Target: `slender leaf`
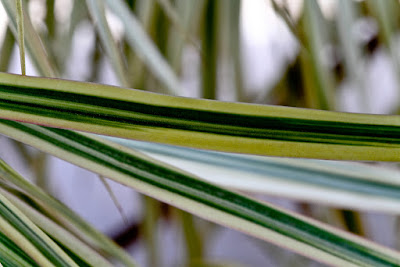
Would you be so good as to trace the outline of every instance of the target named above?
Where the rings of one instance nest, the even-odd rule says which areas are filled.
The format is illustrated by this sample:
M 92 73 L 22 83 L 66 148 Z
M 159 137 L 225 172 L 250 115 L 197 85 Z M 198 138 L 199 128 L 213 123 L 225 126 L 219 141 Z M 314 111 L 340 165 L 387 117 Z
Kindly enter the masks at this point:
M 128 42 L 138 55 L 147 65 L 158 79 L 167 87 L 169 94 L 179 95 L 182 91 L 180 87 L 180 83 L 178 78 L 149 37 L 147 35 L 136 18 L 124 2 L 120 0 L 105 0 L 110 8 L 121 20 L 126 30 L 125 34 Z
M 375 0 L 369 0 L 365 2 L 369 8 L 376 17 L 380 27 L 379 35 L 380 34 L 383 40 L 388 46 L 389 48 L 394 44 L 392 39 L 398 25 L 399 13 L 400 6 L 398 1 L 392 0 L 383 1 Z
M 331 228 L 300 216 L 205 182 L 190 174 L 169 166 L 138 153 L 115 144 L 70 131 L 20 123 L 11 121 L 1 121 L 0 132 L 23 142 L 88 169 L 127 185 L 152 197 L 193 213 L 206 219 L 247 233 L 261 239 L 267 240 L 301 253 L 306 253 L 313 258 L 333 265 L 348 266 L 387 266 L 400 264 L 400 254 L 362 239 Z
M 352 1 L 341 0 L 338 4 L 341 11 L 338 15 L 337 25 L 339 38 L 341 43 L 344 63 L 348 78 L 357 88 L 360 92 L 360 107 L 363 107 L 368 113 L 368 97 L 366 89 L 365 74 L 365 63 L 362 57 L 362 53 L 360 41 L 353 35 L 354 29 L 348 25 L 354 25 L 358 17 L 358 6 Z
M 54 265 L 63 266 L 77 266 L 72 259 L 71 259 L 46 235 L 22 213 L 10 202 L 2 195 L 0 193 L 0 230 L 5 233 L 9 234 L 10 238 L 38 263 L 48 265 L 51 261 Z
M 398 161 L 400 148 L 400 132 L 398 116 L 392 116 L 357 114 L 273 106 L 232 103 L 175 97 L 102 85 L 43 78 L 29 77 L 0 73 L 0 118 L 23 121 L 55 127 L 67 128 L 96 133 L 140 140 L 230 152 L 250 153 L 264 155 L 333 159 Z
M 54 216 L 55 216 L 62 221 L 74 226 L 74 230 L 78 229 L 78 233 L 83 233 L 87 241 L 102 250 L 106 253 L 113 256 L 121 261 L 126 266 L 135 266 L 135 264 L 129 255 L 108 238 L 90 225 L 67 207 L 46 193 L 41 189 L 31 184 L 22 177 L 4 162 L 0 160 L 0 177 L 12 183 L 38 201 L 41 206 L 47 210 Z
M 47 77 L 54 77 L 58 76 L 52 64 L 48 59 L 47 54 L 43 46 L 39 36 L 38 36 L 33 27 L 27 14 L 24 11 L 24 17 L 23 19 L 26 45 L 30 56 L 38 71 L 38 72 L 43 74 Z M 9 25 L 14 34 L 17 40 L 18 35 L 17 16 L 15 2 L 14 0 L 1 0 L 2 3 L 8 15 L 10 24 Z
M 91 16 L 94 18 L 97 30 L 101 39 L 103 46 L 104 46 L 110 60 L 122 86 L 129 87 L 129 83 L 127 79 L 126 80 L 127 75 L 121 54 L 113 38 L 106 19 L 104 5 L 103 1 L 99 0 L 86 0 Z
M 328 51 L 328 45 L 327 24 L 320 9 L 318 2 L 315 0 L 309 0 L 304 2 L 304 11 L 303 15 L 304 25 L 304 41 L 306 47 L 301 50 L 300 57 L 303 67 L 302 73 L 306 84 L 305 85 L 309 107 L 317 108 L 327 110 L 332 110 L 335 106 L 334 82 L 332 74 L 330 70 L 328 61 L 332 60 Z
M 154 77 L 148 69 L 144 63 L 137 54 L 132 46 L 127 43 L 126 52 L 128 58 L 129 74 L 131 78 L 131 87 L 134 88 L 142 89 L 147 91 L 153 89 L 145 87 L 147 76 Z M 156 16 L 157 5 L 155 0 L 150 0 L 146 1 L 141 1 L 135 2 L 133 9 L 137 14 L 137 18 L 142 27 L 143 31 L 149 34 L 152 32 L 153 27 Z
M 396 43 L 397 43 L 395 36 L 398 25 L 400 6 L 399 2 L 394 0 L 381 1 L 373 0 L 369 0 L 365 2 L 369 8 L 376 18 L 379 24 L 380 29 L 378 33 L 380 37 L 386 45 L 389 51 L 390 55 L 392 59 L 393 68 L 396 74 L 396 85 L 398 86 L 400 83 L 399 75 L 400 73 L 400 60 L 399 51 Z
M 21 71 L 22 75 L 26 75 L 25 56 L 25 51 L 24 32 L 24 26 L 23 17 L 24 17 L 23 13 L 22 0 L 18 0 L 16 1 L 17 15 L 17 20 L 18 40 L 20 53 Z
M 8 26 L 6 32 L 4 36 L 4 38 L 0 47 L 1 51 L 0 52 L 0 70 L 1 72 L 5 72 L 9 69 L 8 68 L 12 54 L 14 47 L 15 39 L 11 30 Z
M 61 70 L 61 72 L 65 72 L 67 68 L 66 64 L 70 63 L 69 59 L 71 55 L 71 51 L 73 47 L 73 42 L 75 31 L 79 28 L 77 27 L 83 23 L 88 17 L 88 12 L 86 2 L 81 0 L 73 0 L 73 5 L 72 10 L 70 15 L 68 27 L 66 31 L 60 34 L 56 35 L 56 39 L 53 41 L 54 55 Z M 39 64 L 43 65 L 45 62 L 38 61 Z M 40 75 L 47 76 L 41 72 Z
M 242 72 L 241 68 L 242 64 L 242 53 L 240 31 L 240 21 L 241 1 L 237 0 L 233 1 L 226 0 L 220 3 L 225 7 L 221 11 L 221 16 L 226 13 L 225 17 L 226 36 L 225 44 L 224 47 L 228 47 L 227 55 L 231 58 L 232 70 L 235 87 L 235 99 L 240 102 L 245 99 L 245 94 L 243 85 Z
M 7 236 L 13 243 L 22 248 L 22 251 L 26 251 L 29 256 L 27 256 L 32 258 L 36 263 L 46 266 L 50 266 L 50 263 L 48 259 L 43 255 L 41 253 L 30 241 L 29 243 L 29 239 L 25 238 L 24 235 L 19 232 L 2 217 L 0 217 L 0 232 L 8 233 L 7 234 Z M 11 257 L 10 252 L 7 252 L 6 258 L 7 257 Z
M 39 266 L 23 251 L 13 242 L 6 236 L 1 232 L 0 233 L 0 263 L 4 265 L 5 266 L 20 267 L 34 267 Z
M 247 192 L 260 193 L 332 206 L 363 210 L 384 212 L 395 214 L 400 213 L 400 175 L 398 171 L 359 163 L 337 162 L 332 162 L 321 160 L 291 159 L 232 154 L 171 146 L 110 137 L 102 137 L 131 148 L 148 153 L 153 157 L 191 172 L 208 181 L 226 187 Z
M 75 253 L 75 257 L 80 257 L 81 261 L 86 262 L 86 264 L 90 264 L 92 266 L 111 266 L 111 264 L 101 256 L 69 232 L 52 221 L 39 212 L 20 200 L 19 200 L 10 194 L 7 195 L 11 202 L 15 205 L 37 225 L 55 240 Z M 14 175 L 11 172 L 10 175 Z
M 202 28 L 202 34 L 201 38 L 202 42 L 202 47 L 203 55 L 201 65 L 201 78 L 202 86 L 201 97 L 208 99 L 216 99 L 217 95 L 217 67 L 219 47 L 218 46 L 218 34 L 219 26 L 217 18 L 218 9 L 218 5 L 219 5 L 217 1 L 206 1 L 205 5 L 204 16 L 204 24 Z
M 171 65 L 176 72 L 180 73 L 182 69 L 182 61 L 183 51 L 185 47 L 185 44 L 189 41 L 194 47 L 200 51 L 200 55 L 203 56 L 203 54 L 199 46 L 195 41 L 193 36 L 189 33 L 193 32 L 197 32 L 197 29 L 200 28 L 201 15 L 203 12 L 205 4 L 204 0 L 193 1 L 179 0 L 176 3 L 176 8 L 173 13 L 176 13 L 177 18 L 172 14 L 168 16 L 173 24 L 171 30 L 169 34 L 167 52 L 168 50 L 168 58 Z M 163 0 L 158 0 L 162 7 L 162 3 L 166 3 L 169 1 Z M 167 14 L 170 12 L 166 11 L 164 12 Z M 177 22 L 179 25 L 178 27 Z

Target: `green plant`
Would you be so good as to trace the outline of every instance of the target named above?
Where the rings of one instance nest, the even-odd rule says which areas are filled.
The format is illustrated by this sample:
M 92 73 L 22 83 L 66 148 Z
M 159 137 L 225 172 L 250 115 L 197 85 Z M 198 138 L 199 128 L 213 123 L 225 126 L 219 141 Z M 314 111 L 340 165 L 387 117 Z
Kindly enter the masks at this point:
M 237 101 L 251 102 L 252 98 L 245 89 L 241 69 L 239 23 L 240 1 L 142 1 L 100 0 L 74 1 L 67 30 L 63 29 L 54 14 L 54 1 L 46 1 L 46 31 L 38 33 L 32 25 L 28 14 L 14 5 L 22 1 L 1 0 L 10 19 L 1 50 L 0 66 L 6 71 L 15 40 L 19 40 L 21 48 L 25 45 L 36 70 L 42 78 L 0 72 L 0 133 L 18 142 L 18 151 L 31 167 L 36 166 L 37 182 L 41 181 L 42 188 L 27 181 L 4 161 L 0 161 L 0 262 L 6 266 L 105 266 L 118 262 L 127 266 L 135 266 L 134 260 L 111 240 L 90 225 L 46 191 L 43 154 L 33 155 L 26 149 L 27 145 L 96 173 L 130 187 L 150 197 L 144 200 L 146 211 L 144 234 L 148 244 L 151 265 L 158 265 L 154 225 L 160 216 L 160 208 L 153 198 L 212 222 L 238 230 L 256 238 L 282 246 L 321 262 L 338 266 L 400 266 L 400 253 L 295 213 L 274 206 L 237 191 L 259 192 L 295 198 L 304 202 L 327 202 L 340 207 L 398 213 L 400 190 L 398 172 L 363 164 L 263 157 L 271 156 L 360 161 L 398 161 L 400 149 L 398 116 L 344 113 L 331 111 L 335 106 L 334 96 L 339 79 L 320 57 L 321 50 L 332 41 L 327 33 L 332 23 L 325 19 L 316 1 L 305 0 L 302 18 L 296 22 L 286 8 L 272 1 L 272 5 L 300 41 L 299 56 L 265 100 L 278 98 L 282 104 L 290 104 L 298 108 L 273 105 L 258 105 L 179 97 L 92 83 L 55 79 L 66 75 L 66 59 L 71 50 L 72 37 L 80 22 L 88 19 L 95 28 L 95 41 L 89 81 L 99 82 L 99 58 L 107 57 L 121 86 L 145 89 L 159 88 L 159 92 L 179 95 L 184 93 L 178 75 L 186 67 L 182 62 L 184 48 L 194 49 L 201 60 L 201 97 L 212 99 L 217 97 L 218 63 L 228 62 L 235 87 L 234 94 Z M 360 3 L 339 1 L 338 8 L 344 12 L 337 19 L 340 43 L 347 55 L 340 64 L 345 64 L 347 76 L 362 84 L 362 73 L 357 70 L 358 55 L 362 57 L 360 44 L 352 41 L 352 36 L 340 22 L 356 20 L 355 10 L 369 14 L 378 11 L 375 15 L 384 30 L 379 43 L 394 51 L 392 39 L 397 25 L 398 1 L 367 1 Z M 140 151 L 164 155 L 237 172 L 240 180 L 232 184 L 236 178 L 218 181 L 196 175 L 151 157 Z M 179 214 L 187 242 L 188 265 L 208 264 L 204 254 L 202 230 L 186 212 Z M 354 232 L 364 235 L 358 212 L 331 210 L 330 215 L 345 219 L 343 225 Z M 125 31 L 116 44 L 106 17 L 106 7 L 124 24 Z M 291 89 L 303 97 L 293 100 Z M 289 187 L 296 190 L 284 192 Z

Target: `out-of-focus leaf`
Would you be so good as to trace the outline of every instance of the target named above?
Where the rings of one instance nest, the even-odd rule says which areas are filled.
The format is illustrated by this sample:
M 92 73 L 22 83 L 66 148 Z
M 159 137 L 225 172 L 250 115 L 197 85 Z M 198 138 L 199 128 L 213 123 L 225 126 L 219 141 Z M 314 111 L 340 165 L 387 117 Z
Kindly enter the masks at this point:
M 47 77 L 57 77 L 58 75 L 53 65 L 48 59 L 47 53 L 41 42 L 40 38 L 35 31 L 28 17 L 24 11 L 24 23 L 26 47 L 33 62 L 39 73 L 41 73 Z M 8 15 L 9 19 L 9 26 L 13 32 L 14 36 L 18 36 L 17 28 L 16 13 L 16 8 L 14 0 L 1 0 L 4 7 Z
M 329 68 L 329 60 L 332 60 L 329 48 L 326 20 L 325 20 L 318 4 L 317 0 L 309 0 L 304 2 L 303 16 L 304 42 L 305 47 L 302 47 L 300 54 L 300 58 L 302 63 L 302 74 L 305 82 L 306 98 L 308 103 L 308 107 L 329 110 L 334 109 L 335 105 L 334 79 Z
M 113 68 L 122 86 L 129 87 L 129 83 L 127 77 L 127 73 L 124 66 L 122 57 L 118 48 L 114 40 L 108 25 L 105 15 L 104 5 L 103 1 L 99 0 L 86 0 L 90 12 L 95 22 L 96 28 L 98 32 L 106 52 L 113 66 Z
M 105 0 L 110 8 L 116 16 L 120 18 L 125 28 L 125 35 L 128 42 L 137 53 L 137 54 L 147 65 L 153 73 L 165 86 L 170 94 L 178 95 L 182 92 L 179 80 L 178 78 L 144 30 L 134 15 L 123 1 L 119 0 Z
M 115 142 L 144 152 L 158 159 L 193 173 L 206 180 L 232 189 L 255 193 L 260 193 L 332 206 L 370 211 L 385 212 L 397 215 L 400 211 L 400 176 L 398 171 L 359 163 L 337 162 L 314 160 L 265 157 L 215 152 L 150 143 L 103 136 L 105 138 Z

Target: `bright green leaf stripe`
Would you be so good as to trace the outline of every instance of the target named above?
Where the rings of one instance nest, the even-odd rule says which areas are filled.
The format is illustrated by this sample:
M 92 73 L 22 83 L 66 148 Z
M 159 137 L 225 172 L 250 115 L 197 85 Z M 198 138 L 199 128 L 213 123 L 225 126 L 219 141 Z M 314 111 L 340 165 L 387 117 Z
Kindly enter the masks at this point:
M 290 248 L 298 252 L 308 253 L 319 260 L 338 265 L 345 263 L 348 264 L 376 266 L 395 266 L 400 264 L 400 255 L 395 252 L 377 246 L 347 234 L 324 227 L 300 217 L 197 179 L 191 175 L 152 160 L 147 157 L 116 145 L 73 132 L 59 129 L 54 129 L 8 121 L 1 121 L 0 131 L 28 144 L 42 149 L 57 156 L 64 158 L 75 164 L 79 165 L 137 189 L 156 198 L 204 217 L 210 220 L 244 231 L 248 233 Z
M 253 105 L 174 97 L 102 85 L 82 83 L 53 79 L 26 77 L 0 73 L 0 117 L 56 127 L 68 128 L 134 139 L 225 151 L 279 156 L 312 157 L 331 159 L 378 160 L 399 161 L 400 143 L 400 116 L 388 116 L 342 113 L 272 106 Z

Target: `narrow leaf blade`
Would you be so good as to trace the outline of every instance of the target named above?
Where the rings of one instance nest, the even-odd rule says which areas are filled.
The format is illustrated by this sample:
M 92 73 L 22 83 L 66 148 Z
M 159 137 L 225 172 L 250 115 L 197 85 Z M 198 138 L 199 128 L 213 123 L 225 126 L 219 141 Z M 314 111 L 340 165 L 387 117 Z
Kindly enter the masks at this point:
M 102 140 L 66 130 L 48 128 L 9 121 L 1 121 L 0 132 L 47 152 L 122 183 L 150 196 L 195 214 L 209 220 L 244 232 L 255 237 L 275 243 L 329 264 L 350 266 L 363 265 L 374 266 L 395 265 L 400 263 L 400 254 L 349 234 L 336 230 L 300 216 L 205 182 L 190 174 L 147 157 L 142 154 Z
M 221 151 L 276 156 L 348 160 L 398 161 L 400 149 L 400 122 L 398 116 L 357 114 L 275 106 L 245 104 L 176 97 L 103 85 L 33 77 L 24 77 L 10 74 L 0 73 L 0 118 L 22 121 L 54 127 L 66 128 L 95 133 L 139 140 Z

